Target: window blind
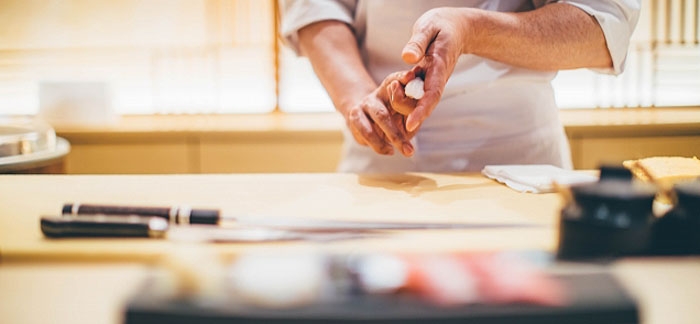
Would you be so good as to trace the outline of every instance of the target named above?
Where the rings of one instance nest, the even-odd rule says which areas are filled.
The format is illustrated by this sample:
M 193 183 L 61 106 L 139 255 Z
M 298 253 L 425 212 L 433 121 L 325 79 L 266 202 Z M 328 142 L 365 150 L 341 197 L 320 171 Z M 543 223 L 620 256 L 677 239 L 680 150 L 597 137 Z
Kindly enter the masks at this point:
M 0 4 L 0 114 L 33 114 L 40 108 L 39 89 L 44 82 L 102 81 L 111 89 L 115 110 L 121 114 L 186 113 L 259 113 L 272 111 L 277 104 L 285 112 L 333 111 L 332 103 L 313 72 L 307 59 L 297 57 L 287 49 L 275 43 L 275 2 L 271 0 L 129 0 L 111 1 L 89 0 L 2 0 Z M 553 82 L 557 101 L 561 108 L 664 106 L 700 105 L 700 47 L 698 43 L 700 7 L 699 0 L 643 0 L 642 13 L 630 47 L 625 73 L 618 77 L 596 74 L 587 70 L 562 71 Z
M 643 0 L 642 9 L 637 27 L 632 37 L 625 72 L 618 77 L 596 74 L 586 70 L 562 71 L 554 81 L 555 93 L 559 106 L 563 108 L 579 108 L 598 107 L 602 108 L 652 106 L 687 106 L 700 105 L 700 45 L 698 45 L 700 7 L 697 0 Z
M 44 82 L 74 82 L 78 81 L 105 82 L 111 90 L 115 111 L 124 114 L 269 112 L 275 108 L 275 82 L 273 1 L 241 0 L 128 0 L 112 1 L 90 0 L 2 0 L 0 4 L 0 109 L 3 113 L 32 114 L 39 108 L 38 90 Z

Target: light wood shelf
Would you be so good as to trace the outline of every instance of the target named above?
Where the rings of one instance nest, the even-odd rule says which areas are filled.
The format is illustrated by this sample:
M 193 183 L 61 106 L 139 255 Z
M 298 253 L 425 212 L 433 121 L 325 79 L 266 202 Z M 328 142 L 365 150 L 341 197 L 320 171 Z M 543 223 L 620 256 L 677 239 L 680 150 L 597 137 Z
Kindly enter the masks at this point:
M 104 126 L 82 126 L 56 125 L 57 133 L 71 142 L 73 149 L 67 160 L 67 173 L 217 173 L 240 172 L 333 172 L 342 151 L 342 132 L 345 123 L 337 113 L 290 114 L 278 113 L 247 115 L 131 115 L 121 117 L 116 124 Z M 654 155 L 700 155 L 700 107 L 670 108 L 630 108 L 562 110 L 560 116 L 571 145 L 574 167 L 581 169 L 596 168 L 600 162 L 614 162 Z

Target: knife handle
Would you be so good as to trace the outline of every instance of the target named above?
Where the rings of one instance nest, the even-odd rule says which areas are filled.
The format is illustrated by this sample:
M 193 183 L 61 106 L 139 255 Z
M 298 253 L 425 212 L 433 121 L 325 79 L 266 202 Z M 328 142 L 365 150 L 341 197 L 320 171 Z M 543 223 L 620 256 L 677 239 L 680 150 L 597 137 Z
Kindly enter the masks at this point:
M 64 215 L 82 215 L 86 214 L 95 215 L 99 214 L 106 215 L 115 215 L 126 216 L 131 215 L 146 216 L 150 217 L 155 216 L 163 218 L 173 224 L 206 224 L 215 225 L 219 223 L 221 217 L 219 209 L 194 209 L 187 206 L 156 207 L 138 206 L 100 205 L 92 204 L 68 203 L 63 205 L 61 212 Z
M 93 215 L 101 214 L 108 215 L 128 215 L 151 216 L 161 217 L 167 219 L 171 218 L 171 215 L 173 208 L 169 207 L 157 207 L 135 206 L 98 205 L 94 204 L 82 204 L 68 203 L 63 205 L 62 210 L 62 214 L 67 215 L 69 214 L 76 215 L 88 214 Z
M 41 217 L 41 229 L 45 236 L 53 238 L 78 237 L 162 237 L 167 230 L 168 224 L 166 220 L 158 217 L 120 216 L 88 215 L 79 215 L 81 216 L 47 217 Z

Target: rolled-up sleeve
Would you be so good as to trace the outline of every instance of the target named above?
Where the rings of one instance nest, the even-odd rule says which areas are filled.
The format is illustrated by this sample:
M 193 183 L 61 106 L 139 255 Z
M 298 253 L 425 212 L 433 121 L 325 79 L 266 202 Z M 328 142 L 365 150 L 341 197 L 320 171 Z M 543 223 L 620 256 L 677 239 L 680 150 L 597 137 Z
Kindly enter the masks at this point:
M 561 0 L 557 2 L 573 5 L 579 8 L 595 18 L 603 31 L 606 42 L 613 64 L 613 68 L 597 69 L 592 69 L 598 72 L 618 75 L 623 72 L 631 37 L 637 23 L 641 6 L 641 0 Z
M 280 30 L 281 35 L 286 44 L 290 47 L 299 55 L 300 53 L 298 42 L 298 31 L 302 28 L 313 23 L 326 20 L 335 20 L 343 22 L 349 25 L 353 23 L 356 1 L 348 0 L 280 0 L 281 23 Z

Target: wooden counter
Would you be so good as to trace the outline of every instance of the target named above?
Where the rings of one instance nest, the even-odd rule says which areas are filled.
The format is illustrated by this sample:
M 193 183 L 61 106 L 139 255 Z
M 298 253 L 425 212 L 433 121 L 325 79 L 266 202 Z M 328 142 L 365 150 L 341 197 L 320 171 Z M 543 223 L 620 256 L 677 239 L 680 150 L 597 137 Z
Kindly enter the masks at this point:
M 523 228 L 476 230 L 407 231 L 376 238 L 318 243 L 250 244 L 208 244 L 204 248 L 224 258 L 256 250 L 273 250 L 277 252 L 318 250 L 347 252 L 388 251 L 415 251 L 426 252 L 449 251 L 542 249 L 552 251 L 556 244 L 555 229 L 560 201 L 555 194 L 520 194 L 477 174 L 447 175 L 438 174 L 366 175 L 342 174 L 251 174 L 247 175 L 54 176 L 0 175 L 0 313 L 1 323 L 120 323 L 124 300 L 147 275 L 147 266 L 177 248 L 177 242 L 140 239 L 83 239 L 51 240 L 43 238 L 39 228 L 39 216 L 58 213 L 63 202 L 86 202 L 153 205 L 188 204 L 194 206 L 222 208 L 225 212 L 246 215 L 345 219 L 400 220 L 467 223 L 482 222 L 510 224 L 527 222 L 538 226 Z M 613 265 L 614 272 L 640 302 L 643 323 L 697 323 L 700 311 L 695 305 L 700 298 L 700 259 L 696 258 L 624 260 Z
M 123 116 L 117 124 L 105 126 L 83 126 L 55 125 L 58 134 L 71 142 L 73 149 L 67 160 L 67 172 L 71 174 L 175 173 L 318 172 L 334 172 L 341 156 L 343 119 L 336 113 L 298 114 L 272 113 L 253 115 L 173 115 Z M 615 162 L 657 155 L 700 156 L 700 109 L 696 107 L 679 108 L 629 108 L 560 110 L 560 118 L 569 138 L 574 166 L 579 169 L 597 168 L 600 162 Z
M 192 206 L 220 208 L 229 214 L 340 219 L 397 220 L 439 222 L 531 223 L 541 225 L 530 228 L 466 231 L 426 231 L 406 232 L 362 242 L 342 241 L 322 245 L 324 249 L 343 250 L 380 249 L 410 251 L 419 250 L 432 251 L 499 248 L 526 249 L 538 248 L 551 250 L 556 242 L 553 228 L 560 199 L 555 195 L 523 195 L 475 174 L 465 175 L 413 174 L 379 176 L 346 174 L 251 174 L 244 175 L 54 176 L 0 176 L 0 256 L 4 262 L 44 260 L 149 260 L 168 251 L 172 245 L 165 241 L 138 239 L 123 240 L 93 239 L 50 240 L 44 238 L 39 230 L 40 215 L 57 215 L 64 202 L 80 202 L 149 205 L 157 204 L 166 205 L 187 204 Z M 214 247 L 227 255 L 248 247 L 237 244 L 219 244 Z M 294 249 L 307 244 L 289 243 L 282 245 Z

